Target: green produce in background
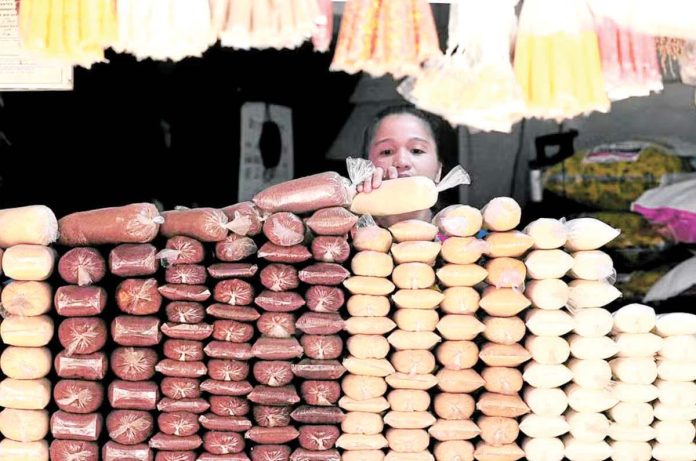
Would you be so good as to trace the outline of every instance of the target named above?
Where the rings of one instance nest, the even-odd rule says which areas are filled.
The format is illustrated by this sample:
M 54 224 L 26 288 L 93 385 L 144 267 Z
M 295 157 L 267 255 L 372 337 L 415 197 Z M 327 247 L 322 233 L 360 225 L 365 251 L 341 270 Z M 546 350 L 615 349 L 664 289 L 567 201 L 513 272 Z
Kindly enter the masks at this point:
M 661 266 L 648 271 L 636 271 L 625 274 L 618 274 L 615 286 L 623 293 L 623 301 L 641 301 L 655 283 L 663 277 L 672 268 L 669 266 Z
M 599 210 L 626 211 L 630 209 L 630 204 L 646 191 L 660 185 L 663 177 L 668 174 L 688 172 L 692 169 L 687 159 L 679 156 L 664 146 L 647 142 L 624 142 L 598 146 L 593 149 L 579 152 L 564 161 L 549 168 L 543 173 L 543 182 L 545 189 L 558 195 Z

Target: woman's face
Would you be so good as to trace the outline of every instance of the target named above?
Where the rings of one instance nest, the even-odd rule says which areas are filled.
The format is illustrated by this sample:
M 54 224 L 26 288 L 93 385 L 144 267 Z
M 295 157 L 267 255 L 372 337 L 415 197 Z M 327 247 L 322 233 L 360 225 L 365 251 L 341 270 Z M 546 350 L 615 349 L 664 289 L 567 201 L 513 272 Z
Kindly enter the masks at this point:
M 378 167 L 382 167 L 386 174 L 390 167 L 395 167 L 398 177 L 419 176 L 425 176 L 437 182 L 440 178 L 441 170 L 441 165 L 437 155 L 437 149 L 436 142 L 426 122 L 411 114 L 395 114 L 388 116 L 381 120 L 369 147 L 368 158 Z

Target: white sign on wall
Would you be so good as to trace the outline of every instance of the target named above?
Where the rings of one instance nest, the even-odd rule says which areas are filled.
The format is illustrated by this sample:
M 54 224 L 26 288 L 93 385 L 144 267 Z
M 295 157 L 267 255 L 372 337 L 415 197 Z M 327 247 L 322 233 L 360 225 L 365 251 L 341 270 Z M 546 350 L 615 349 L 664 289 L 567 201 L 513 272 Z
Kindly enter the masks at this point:
M 294 160 L 292 118 L 292 110 L 287 107 L 276 105 L 268 105 L 268 112 L 266 108 L 266 103 L 258 102 L 248 102 L 243 105 L 241 111 L 241 134 L 238 202 L 250 200 L 255 194 L 270 186 L 293 179 L 294 173 Z M 263 125 L 267 116 L 278 125 L 281 139 L 280 158 L 276 167 L 270 168 L 265 168 L 259 145 Z

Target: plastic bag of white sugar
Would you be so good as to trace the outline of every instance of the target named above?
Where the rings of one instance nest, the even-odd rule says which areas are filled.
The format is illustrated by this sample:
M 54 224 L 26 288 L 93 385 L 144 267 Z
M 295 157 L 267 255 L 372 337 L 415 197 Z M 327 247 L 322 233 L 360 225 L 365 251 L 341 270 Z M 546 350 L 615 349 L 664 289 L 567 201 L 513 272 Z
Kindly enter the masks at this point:
M 662 314 L 657 316 L 655 327 L 656 333 L 664 337 L 682 335 L 696 335 L 696 315 L 688 313 L 670 313 L 666 314 Z
M 621 308 L 613 313 L 614 321 L 614 327 L 613 329 L 615 333 L 630 333 L 634 334 L 643 333 L 648 333 L 655 327 L 656 321 L 656 314 L 654 308 L 640 304 L 630 304 Z

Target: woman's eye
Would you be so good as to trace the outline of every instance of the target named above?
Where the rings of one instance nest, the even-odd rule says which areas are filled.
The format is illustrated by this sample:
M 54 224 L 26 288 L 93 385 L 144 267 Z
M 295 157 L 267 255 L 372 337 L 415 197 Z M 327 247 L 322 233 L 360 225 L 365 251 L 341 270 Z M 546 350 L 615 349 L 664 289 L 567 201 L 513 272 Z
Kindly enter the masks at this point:
M 385 156 L 391 155 L 393 152 L 394 151 L 390 149 L 387 149 L 380 151 L 380 155 Z
M 411 151 L 412 153 L 418 155 L 427 153 L 423 150 L 418 148 L 415 148 L 411 149 Z

